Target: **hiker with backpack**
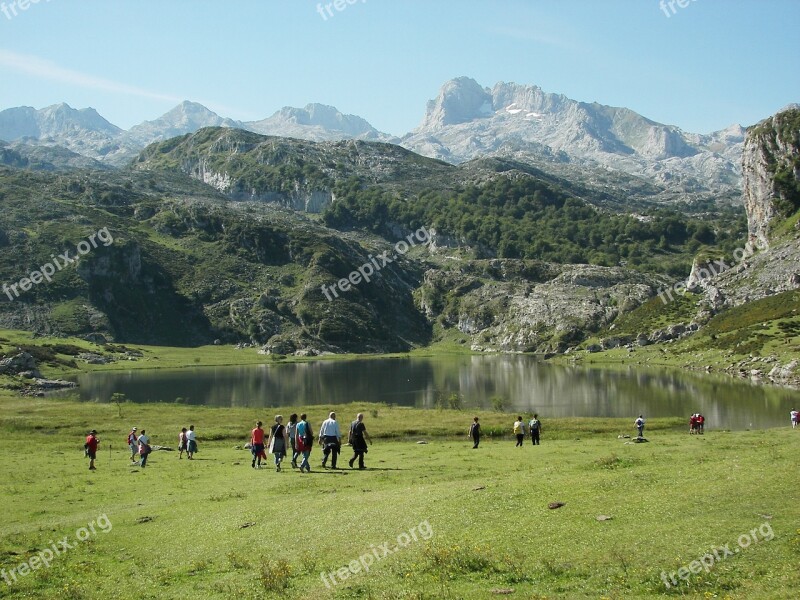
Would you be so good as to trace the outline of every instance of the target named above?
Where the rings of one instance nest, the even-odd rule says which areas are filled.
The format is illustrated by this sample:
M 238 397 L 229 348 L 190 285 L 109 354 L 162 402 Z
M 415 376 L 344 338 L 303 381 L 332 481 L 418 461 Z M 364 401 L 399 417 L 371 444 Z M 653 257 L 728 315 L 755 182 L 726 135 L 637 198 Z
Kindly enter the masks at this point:
M 642 438 L 643 436 L 643 432 L 645 424 L 645 421 L 642 415 L 639 415 L 635 422 L 635 426 L 637 427 L 638 434 L 637 438 Z
M 133 427 L 129 433 L 126 442 L 131 452 L 130 459 L 131 463 L 133 464 L 137 462 L 135 457 L 138 452 L 137 433 L 137 428 Z
M 531 437 L 532 441 L 532 445 L 540 445 L 540 441 L 541 423 L 538 419 L 538 414 L 534 413 L 533 417 L 529 423 L 529 430 Z
M 304 469 L 309 473 L 311 472 L 309 459 L 313 443 L 314 436 L 312 428 L 310 424 L 307 420 L 307 416 L 305 413 L 300 415 L 300 419 L 295 429 L 295 447 L 297 452 L 301 454 L 303 458 L 299 466 L 300 473 L 303 473 Z
M 516 443 L 515 447 L 522 447 L 524 439 L 525 431 L 525 425 L 522 416 L 518 416 L 513 426 L 513 431 L 516 437 Z
M 364 414 L 359 412 L 355 421 L 351 423 L 350 429 L 349 442 L 353 449 L 354 455 L 349 462 L 349 467 L 353 468 L 355 460 L 358 459 L 359 463 L 359 470 L 367 469 L 364 463 L 364 454 L 368 452 L 367 440 L 371 445 L 372 441 L 363 422 Z
M 88 433 L 84 446 L 85 452 L 85 456 L 89 458 L 89 470 L 96 470 L 94 463 L 96 459 L 97 450 L 99 445 L 99 438 L 97 438 L 97 431 L 93 429 Z

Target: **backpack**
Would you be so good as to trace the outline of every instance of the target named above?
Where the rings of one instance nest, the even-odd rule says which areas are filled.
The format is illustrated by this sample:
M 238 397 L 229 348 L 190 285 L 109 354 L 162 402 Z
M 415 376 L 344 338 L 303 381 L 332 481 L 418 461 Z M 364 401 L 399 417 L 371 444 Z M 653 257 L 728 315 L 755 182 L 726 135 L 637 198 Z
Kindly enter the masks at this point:
M 535 419 L 530 422 L 530 428 L 532 431 L 535 430 L 539 430 L 540 426 L 540 422 L 536 419 Z
M 520 422 L 515 422 L 514 424 L 514 428 L 513 430 L 514 434 L 518 435 L 522 433 L 522 423 Z

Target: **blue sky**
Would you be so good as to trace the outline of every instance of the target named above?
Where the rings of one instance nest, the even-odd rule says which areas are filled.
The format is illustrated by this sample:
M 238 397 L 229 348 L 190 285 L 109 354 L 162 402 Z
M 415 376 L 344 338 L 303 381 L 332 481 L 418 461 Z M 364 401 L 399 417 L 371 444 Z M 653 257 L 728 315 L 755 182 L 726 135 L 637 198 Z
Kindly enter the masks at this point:
M 262 119 L 282 107 L 321 102 L 365 118 L 379 129 L 399 136 L 420 124 L 426 105 L 446 80 L 466 74 L 489 88 L 500 80 L 535 85 L 579 100 L 628 107 L 654 120 L 679 126 L 688 131 L 706 133 L 736 123 L 750 125 L 792 102 L 800 102 L 800 35 L 800 0 L 681 0 L 661 9 L 660 0 L 359 0 L 340 11 L 315 0 L 34 0 L 23 11 L 18 0 L 0 0 L 0 109 L 23 105 L 39 108 L 62 101 L 80 109 L 89 105 L 123 129 L 159 116 L 184 99 L 200 102 L 224 116 L 245 120 Z

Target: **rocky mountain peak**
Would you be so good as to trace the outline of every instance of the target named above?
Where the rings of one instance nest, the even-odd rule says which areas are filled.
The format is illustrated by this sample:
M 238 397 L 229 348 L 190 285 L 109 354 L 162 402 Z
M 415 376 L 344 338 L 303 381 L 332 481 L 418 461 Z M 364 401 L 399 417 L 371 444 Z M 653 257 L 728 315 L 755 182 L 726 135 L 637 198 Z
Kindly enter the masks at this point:
M 482 87 L 473 79 L 466 77 L 460 77 L 449 81 L 443 85 L 437 98 L 428 102 L 425 117 L 419 129 L 436 129 L 447 126 L 468 122 L 478 118 L 491 116 L 494 111 L 494 105 L 491 93 Z
M 387 141 L 392 137 L 380 132 L 364 119 L 355 115 L 345 114 L 332 106 L 312 102 L 303 108 L 287 107 L 282 108 L 266 119 L 245 123 L 244 126 L 249 130 L 266 135 L 293 137 L 315 141 L 322 141 L 340 139 L 358 139 Z
M 146 121 L 131 128 L 127 133 L 125 137 L 134 143 L 144 145 L 197 131 L 205 127 L 242 127 L 241 123 L 228 118 L 224 118 L 199 103 L 188 101 L 184 101 L 154 121 Z
M 8 109 L 0 112 L 0 138 L 9 141 L 25 138 L 39 139 L 46 138 L 58 138 L 64 136 L 78 136 L 88 134 L 118 135 L 122 130 L 101 117 L 94 108 L 75 109 L 64 103 L 60 103 L 37 110 L 31 107 L 20 107 Z

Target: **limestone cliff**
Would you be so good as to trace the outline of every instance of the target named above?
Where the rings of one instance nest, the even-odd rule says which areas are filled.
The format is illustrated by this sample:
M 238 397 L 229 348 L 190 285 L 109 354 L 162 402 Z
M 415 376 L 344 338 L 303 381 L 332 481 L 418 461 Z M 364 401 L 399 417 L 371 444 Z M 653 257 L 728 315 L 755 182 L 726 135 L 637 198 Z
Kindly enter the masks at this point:
M 798 208 L 800 173 L 800 109 L 791 108 L 763 121 L 749 131 L 743 150 L 742 166 L 744 179 L 744 202 L 748 218 L 748 228 L 751 241 L 767 244 L 771 222 L 777 216 L 788 216 Z

